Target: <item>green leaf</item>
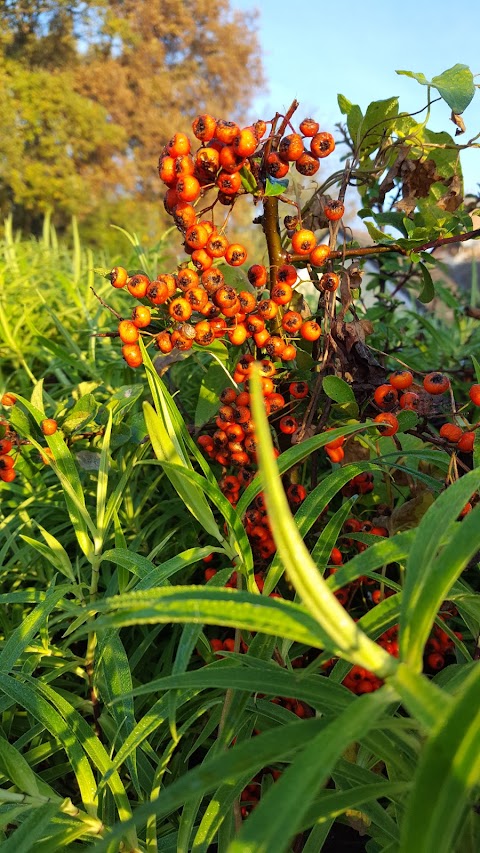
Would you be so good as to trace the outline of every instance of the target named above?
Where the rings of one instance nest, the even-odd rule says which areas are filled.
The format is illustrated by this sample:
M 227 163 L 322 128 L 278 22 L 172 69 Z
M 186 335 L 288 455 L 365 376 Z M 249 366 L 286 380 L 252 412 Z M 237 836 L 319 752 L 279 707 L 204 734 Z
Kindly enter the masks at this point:
M 394 694 L 386 687 L 373 694 L 360 698 L 333 721 L 308 744 L 283 773 L 280 779 L 262 797 L 257 807 L 243 825 L 239 833 L 229 847 L 229 853 L 267 853 L 274 850 L 280 853 L 291 849 L 290 842 L 302 825 L 303 819 L 315 798 L 318 787 L 326 783 L 336 763 L 349 744 L 364 736 L 372 727 L 379 725 L 379 717 L 391 702 Z M 270 819 L 275 814 L 275 820 Z
M 458 837 L 468 810 L 472 807 L 471 794 L 480 781 L 480 671 L 477 665 L 466 675 L 462 688 L 451 703 L 446 714 L 439 714 L 431 735 L 423 749 L 409 798 L 402 828 L 401 850 L 422 853 L 449 853 L 456 848 L 455 842 Z
M 396 70 L 396 74 L 406 76 L 414 79 L 422 85 L 430 86 L 431 84 L 427 79 L 423 73 L 415 73 L 410 71 L 404 70 Z
M 228 386 L 234 387 L 229 381 L 224 369 L 220 364 L 213 362 L 209 367 L 201 382 L 199 394 L 195 414 L 195 426 L 202 426 L 214 416 L 218 411 L 220 394 L 223 389 Z
M 95 398 L 92 394 L 86 394 L 77 401 L 67 415 L 62 424 L 62 430 L 68 433 L 72 433 L 80 430 L 93 420 L 95 416 L 98 407 Z
M 431 302 L 435 295 L 435 289 L 432 277 L 427 267 L 422 263 L 418 263 L 422 273 L 423 283 L 423 287 L 421 291 L 417 297 L 422 303 L 426 303 Z
M 343 114 L 348 116 L 349 112 L 352 107 L 352 102 L 347 99 L 345 95 L 339 94 L 337 96 L 337 100 L 339 108 L 342 113 Z
M 70 587 L 61 587 L 56 589 L 52 586 L 48 591 L 43 602 L 39 603 L 21 622 L 14 630 L 4 645 L 0 654 L 0 671 L 5 673 L 12 669 L 23 653 L 27 646 L 45 624 L 50 614 Z
M 397 663 L 364 634 L 330 591 L 317 569 L 300 535 L 290 511 L 273 452 L 273 447 L 257 370 L 253 369 L 251 380 L 252 410 L 259 440 L 259 452 L 260 472 L 273 536 L 283 563 L 292 583 L 311 614 L 317 621 L 322 630 L 329 638 L 329 644 L 336 648 L 336 656 L 344 657 L 353 663 L 357 663 L 383 676 L 396 668 Z
M 339 377 L 335 376 L 325 376 L 322 383 L 323 390 L 330 399 L 337 403 L 343 404 L 345 403 L 356 402 L 353 390 L 349 384 Z
M 279 179 L 272 177 L 268 177 L 266 183 L 265 191 L 264 195 L 267 197 L 273 197 L 281 195 L 285 192 L 288 187 L 289 182 L 287 178 Z
M 398 115 L 398 97 L 393 97 L 386 99 L 373 102 L 369 104 L 364 118 L 360 127 L 359 132 L 362 138 L 361 146 L 361 150 L 363 154 L 371 152 L 378 148 L 382 143 L 386 139 L 390 136 L 394 126 L 393 119 Z
M 441 96 L 446 102 L 455 114 L 461 114 L 469 105 L 475 93 L 475 87 L 473 75 L 468 66 L 461 64 L 456 65 L 439 75 L 432 78 L 431 85 L 437 89 Z
M 151 624 L 171 622 L 222 625 L 275 635 L 280 633 L 285 637 L 318 647 L 323 645 L 327 637 L 302 605 L 278 599 L 272 599 L 256 594 L 229 589 L 218 589 L 195 585 L 186 585 L 179 587 L 153 588 L 147 591 L 125 593 L 96 602 L 88 609 L 101 614 L 95 623 L 96 630 L 134 624 Z
M 480 472 L 476 468 L 462 477 L 439 496 L 420 521 L 407 563 L 401 616 L 400 657 L 416 670 L 421 671 L 424 647 L 441 604 L 462 571 L 479 548 L 480 506 L 475 507 L 460 523 L 455 521 L 464 505 L 480 485 Z M 449 542 L 441 548 L 441 537 L 448 530 Z
M 3 853 L 30 853 L 36 846 L 35 842 L 45 833 L 52 819 L 59 811 L 59 804 L 41 804 L 38 808 L 33 809 L 6 841 L 2 841 Z
M 467 107 L 471 101 L 475 93 L 475 87 L 473 75 L 468 66 L 461 64 L 456 65 L 428 81 L 424 74 L 407 71 L 397 71 L 396 73 L 400 75 L 404 75 L 414 79 L 422 85 L 430 86 L 435 88 L 450 107 L 454 113 L 461 114 Z
M 254 193 L 257 189 L 257 182 L 255 178 L 250 169 L 248 169 L 244 166 L 240 171 L 240 175 L 242 183 L 243 188 L 248 192 Z
M 33 797 L 44 796 L 50 797 L 55 795 L 53 789 L 37 776 L 31 768 L 22 753 L 4 738 L 0 735 L 0 772 L 18 788 L 19 792 L 28 794 Z

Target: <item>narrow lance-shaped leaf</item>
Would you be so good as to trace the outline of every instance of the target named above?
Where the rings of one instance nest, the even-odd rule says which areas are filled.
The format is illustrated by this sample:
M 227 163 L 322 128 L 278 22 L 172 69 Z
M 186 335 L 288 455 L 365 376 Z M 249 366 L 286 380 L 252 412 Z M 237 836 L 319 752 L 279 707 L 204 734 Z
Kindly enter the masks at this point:
M 252 393 L 252 409 L 259 441 L 259 463 L 272 533 L 290 579 L 308 609 L 328 636 L 335 649 L 335 654 L 367 668 L 383 677 L 395 671 L 398 662 L 364 634 L 330 591 L 317 569 L 298 531 L 290 511 L 277 468 L 257 370 L 253 370 L 251 379 Z

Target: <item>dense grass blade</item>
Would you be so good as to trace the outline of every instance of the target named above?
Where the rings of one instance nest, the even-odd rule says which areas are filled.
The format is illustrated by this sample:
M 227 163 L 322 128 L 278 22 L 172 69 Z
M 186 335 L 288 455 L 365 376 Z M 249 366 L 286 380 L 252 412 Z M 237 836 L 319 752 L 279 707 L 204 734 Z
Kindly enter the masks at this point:
M 292 582 L 309 611 L 330 638 L 330 645 L 334 647 L 336 656 L 344 657 L 375 672 L 382 677 L 395 670 L 397 662 L 363 633 L 329 590 L 317 569 L 298 531 L 290 511 L 273 453 L 273 447 L 259 382 L 258 372 L 254 371 L 251 378 L 252 409 L 259 441 L 259 457 L 261 478 L 265 492 L 268 512 L 273 535 L 281 558 Z
M 480 546 L 480 510 L 478 506 L 458 524 L 456 520 L 463 507 L 480 484 L 480 474 L 477 469 L 466 474 L 439 497 L 421 520 L 408 556 L 401 615 L 400 649 L 401 659 L 407 662 L 417 671 L 421 671 L 423 650 L 440 605 L 463 570 Z M 440 534 L 444 534 L 451 539 L 439 552 Z
M 303 819 L 316 796 L 319 788 L 326 783 L 336 763 L 348 745 L 376 726 L 381 726 L 379 719 L 392 701 L 393 693 L 388 687 L 360 698 L 342 713 L 308 744 L 283 773 L 279 780 L 267 791 L 230 846 L 228 853 L 267 853 L 274 850 L 281 853 L 290 849 L 290 842 L 302 825 Z
M 423 853 L 450 853 L 453 849 L 470 802 L 471 791 L 480 783 L 480 670 L 476 666 L 465 678 L 462 690 L 455 696 L 446 715 L 438 717 L 423 752 L 414 778 L 403 825 L 400 849 L 402 853 L 409 853 L 413 850 Z
M 230 589 L 217 589 L 188 585 L 180 587 L 154 588 L 146 592 L 133 592 L 96 602 L 89 608 L 91 614 L 95 611 L 101 614 L 95 624 L 96 630 L 135 624 L 148 624 L 172 622 L 221 625 L 274 635 L 279 635 L 315 647 L 335 648 L 328 635 L 303 606 L 290 601 L 275 599 Z

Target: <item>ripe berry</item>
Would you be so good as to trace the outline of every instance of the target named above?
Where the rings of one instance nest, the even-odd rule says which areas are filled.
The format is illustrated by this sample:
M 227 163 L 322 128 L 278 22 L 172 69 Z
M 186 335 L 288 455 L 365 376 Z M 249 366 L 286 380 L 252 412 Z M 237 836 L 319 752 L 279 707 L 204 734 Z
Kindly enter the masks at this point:
M 316 321 L 312 320 L 306 320 L 302 325 L 300 329 L 300 333 L 301 337 L 308 341 L 314 341 L 318 339 L 321 335 L 321 330 L 320 326 Z
M 463 434 L 462 430 L 459 426 L 450 423 L 446 423 L 440 428 L 439 433 L 442 438 L 451 443 L 456 444 L 460 438 Z
M 130 320 L 122 320 L 118 326 L 118 333 L 123 344 L 135 344 L 138 340 L 140 335 L 139 330 L 135 324 Z
M 140 348 L 137 344 L 125 344 L 122 348 L 122 353 L 123 357 L 128 365 L 133 368 L 139 367 L 142 364 L 143 360 L 142 354 Z
M 227 263 L 231 266 L 239 266 L 246 262 L 247 256 L 247 252 L 244 246 L 235 243 L 229 245 L 225 252 L 225 259 Z
M 298 273 L 296 269 L 293 265 L 289 264 L 283 264 L 278 268 L 277 273 L 277 282 L 292 286 L 296 283 L 298 277 Z
M 475 437 L 475 433 L 472 431 L 465 431 L 459 439 L 457 443 L 458 449 L 462 452 L 469 453 L 473 451 Z
M 277 152 L 270 152 L 265 159 L 265 167 L 268 175 L 276 179 L 280 179 L 286 176 L 289 171 L 289 163 L 282 160 Z
M 231 197 L 237 194 L 241 186 L 241 178 L 238 172 L 234 173 L 229 173 L 223 170 L 219 174 L 216 180 L 216 185 L 224 196 Z
M 340 220 L 343 216 L 345 211 L 343 203 L 339 200 L 331 200 L 325 205 L 324 211 L 326 218 L 332 221 L 336 221 Z
M 151 312 L 149 306 L 139 305 L 133 309 L 132 314 L 132 321 L 137 328 L 146 328 L 150 324 L 151 320 Z
M 333 136 L 327 132 L 319 132 L 311 139 L 310 148 L 313 155 L 319 158 L 323 158 L 332 153 L 335 148 L 335 142 Z
M 278 152 L 281 159 L 285 161 L 297 161 L 304 151 L 304 147 L 302 138 L 299 134 L 292 133 L 282 138 L 280 142 Z
M 432 395 L 437 395 L 446 392 L 450 387 L 450 380 L 445 374 L 438 372 L 433 372 L 424 377 L 423 383 L 425 390 Z
M 109 275 L 110 281 L 113 287 L 118 289 L 122 288 L 126 285 L 128 277 L 127 270 L 122 267 L 114 267 L 111 271 Z
M 57 430 L 57 422 L 53 419 L 49 418 L 45 419 L 41 422 L 41 427 L 42 433 L 46 436 L 50 436 L 54 434 Z
M 299 425 L 297 420 L 294 416 L 290 415 L 285 415 L 280 419 L 279 424 L 279 428 L 281 432 L 287 435 L 291 435 L 297 430 Z
M 195 137 L 203 142 L 208 142 L 215 136 L 217 121 L 211 116 L 207 114 L 204 114 L 197 117 L 192 124 L 192 129 Z
M 418 394 L 414 392 L 407 391 L 400 396 L 399 403 L 400 407 L 404 410 L 417 411 L 419 407 L 420 403 L 420 398 Z
M 475 406 L 480 406 L 480 384 L 473 384 L 469 390 L 469 395 L 471 400 Z
M 264 265 L 255 264 L 249 268 L 247 272 L 247 277 L 249 281 L 254 287 L 258 288 L 262 288 L 266 285 L 267 279 L 267 271 Z
M 319 283 L 321 288 L 324 292 L 334 292 L 338 288 L 340 281 L 339 277 L 335 272 L 324 273 L 321 278 Z
M 389 384 L 384 384 L 379 386 L 375 389 L 374 396 L 375 403 L 381 408 L 389 408 L 398 402 L 398 393 L 396 389 Z
M 305 118 L 300 124 L 299 129 L 302 134 L 307 137 L 314 137 L 318 133 L 319 129 L 319 125 L 316 121 L 311 118 Z
M 141 299 L 145 298 L 150 281 L 150 279 L 144 274 L 140 273 L 135 275 L 128 279 L 127 286 L 128 291 L 134 298 Z
M 290 334 L 296 334 L 300 329 L 302 325 L 303 321 L 300 313 L 293 311 L 287 311 L 284 315 L 282 319 L 282 327 Z
M 209 238 L 205 247 L 206 251 L 215 259 L 223 257 L 228 246 L 228 240 L 224 235 L 214 232 Z
M 17 476 L 17 472 L 12 468 L 7 468 L 5 469 L 0 469 L 0 478 L 3 482 L 8 483 L 13 482 Z
M 12 393 L 8 392 L 4 394 L 3 395 L 0 401 L 3 406 L 8 407 L 14 406 L 16 402 L 16 396 Z
M 302 176 L 311 177 L 319 170 L 320 166 L 319 160 L 311 154 L 305 151 L 295 162 L 295 168 Z
M 399 423 L 396 417 L 390 413 L 386 412 L 375 417 L 374 420 L 378 425 L 378 429 L 383 436 L 392 436 L 398 431 L 399 427 Z
M 181 156 L 188 155 L 191 149 L 191 144 L 185 133 L 176 133 L 167 145 L 167 150 L 169 155 L 175 158 Z
M 292 237 L 292 247 L 294 252 L 301 255 L 308 255 L 315 248 L 316 242 L 316 238 L 313 232 L 307 229 L 301 229 L 295 232 Z
M 413 382 L 413 377 L 412 373 L 408 370 L 397 370 L 392 373 L 389 378 L 389 383 L 398 390 L 403 390 L 410 387 Z
M 254 128 L 250 127 L 246 127 L 239 132 L 235 137 L 232 143 L 232 147 L 235 154 L 243 158 L 248 158 L 255 152 L 258 143 L 256 134 Z
M 171 334 L 167 331 L 160 332 L 155 338 L 154 343 L 155 347 L 160 350 L 163 354 L 167 354 L 171 352 L 173 348 L 173 344 L 171 340 Z
M 310 252 L 309 259 L 310 263 L 315 266 L 322 266 L 328 257 L 330 253 L 329 247 L 324 244 L 319 244 Z
M 309 389 L 307 382 L 298 381 L 300 382 L 294 382 L 289 385 L 289 391 L 290 395 L 296 399 L 301 399 L 305 398 L 308 394 Z
M 215 133 L 216 138 L 225 144 L 231 145 L 238 134 L 240 129 L 239 129 L 238 125 L 233 122 L 222 120 L 217 121 Z

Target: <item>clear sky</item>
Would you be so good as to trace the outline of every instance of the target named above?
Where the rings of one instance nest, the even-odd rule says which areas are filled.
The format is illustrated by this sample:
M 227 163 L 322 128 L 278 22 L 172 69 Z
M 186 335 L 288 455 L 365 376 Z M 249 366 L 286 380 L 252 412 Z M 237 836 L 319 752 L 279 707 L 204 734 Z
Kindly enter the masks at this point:
M 480 0 L 395 0 L 348 0 L 329 2 L 325 0 L 306 0 L 290 3 L 285 0 L 230 0 L 234 9 L 259 11 L 259 35 L 267 87 L 257 96 L 253 118 L 271 118 L 276 111 L 286 109 L 295 97 L 300 101 L 299 119 L 312 115 L 325 130 L 332 130 L 342 117 L 337 104 L 337 94 L 341 93 L 363 109 L 372 101 L 397 95 L 400 99 L 400 110 L 412 112 L 426 105 L 427 89 L 411 79 L 395 74 L 398 68 L 422 73 L 429 79 L 458 63 L 467 64 L 474 74 L 480 74 Z M 465 153 L 463 160 L 466 191 L 475 191 L 480 181 L 480 148 Z M 469 139 L 480 132 L 480 88 L 463 116 L 467 130 L 458 142 Z M 444 101 L 432 107 L 431 129 L 446 130 L 454 135 L 455 128 L 449 119 L 450 111 Z

